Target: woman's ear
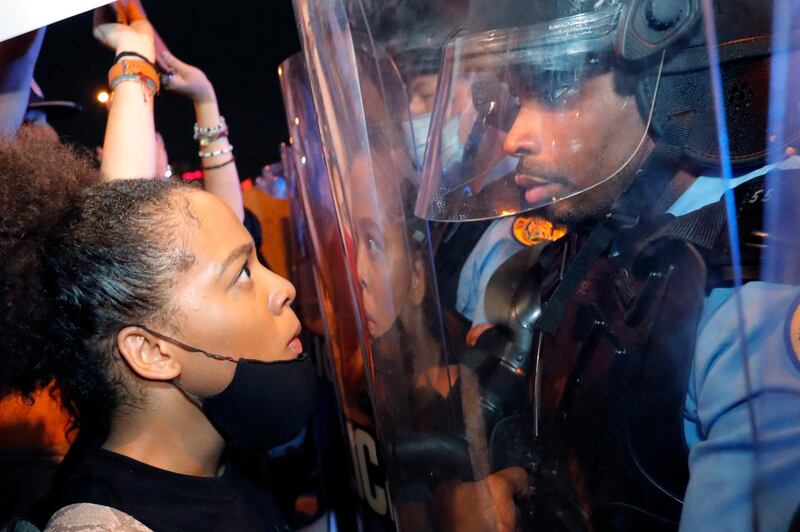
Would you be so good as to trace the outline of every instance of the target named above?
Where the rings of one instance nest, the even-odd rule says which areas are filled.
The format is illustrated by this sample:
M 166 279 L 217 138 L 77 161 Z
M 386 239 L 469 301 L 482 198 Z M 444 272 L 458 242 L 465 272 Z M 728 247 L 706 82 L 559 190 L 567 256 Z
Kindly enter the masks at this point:
M 413 259 L 411 277 L 411 301 L 415 306 L 419 306 L 424 299 L 426 291 L 426 274 L 422 257 L 416 256 Z
M 175 379 L 181 374 L 181 368 L 180 363 L 176 357 L 171 345 L 155 337 L 140 327 L 129 326 L 122 329 L 117 336 L 117 346 L 121 355 L 136 375 L 147 380 L 168 381 Z

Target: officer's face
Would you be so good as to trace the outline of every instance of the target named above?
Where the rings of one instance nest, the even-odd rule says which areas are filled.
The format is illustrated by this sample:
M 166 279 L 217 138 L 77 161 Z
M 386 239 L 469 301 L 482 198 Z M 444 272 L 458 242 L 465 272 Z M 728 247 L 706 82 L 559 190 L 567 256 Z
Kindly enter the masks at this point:
M 519 159 L 515 181 L 523 189 L 526 200 L 532 204 L 542 204 L 553 198 L 562 198 L 584 191 L 571 198 L 556 202 L 549 207 L 549 215 L 555 222 L 574 223 L 606 214 L 622 191 L 630 182 L 633 172 L 627 169 L 605 182 L 606 178 L 616 173 L 627 160 L 634 154 L 645 132 L 645 127 L 632 97 L 618 95 L 614 87 L 613 73 L 608 72 L 588 78 L 554 104 L 533 96 L 519 94 L 521 108 L 503 143 L 504 153 Z

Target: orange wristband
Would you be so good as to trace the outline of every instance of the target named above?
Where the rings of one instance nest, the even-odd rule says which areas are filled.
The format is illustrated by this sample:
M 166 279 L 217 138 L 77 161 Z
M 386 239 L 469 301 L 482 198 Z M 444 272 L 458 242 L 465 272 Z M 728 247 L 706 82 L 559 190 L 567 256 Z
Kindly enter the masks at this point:
M 159 77 L 153 65 L 148 62 L 140 60 L 123 60 L 113 65 L 110 69 L 108 75 L 108 82 L 112 91 L 121 80 L 138 78 L 157 94 L 160 88 Z
M 117 22 L 121 24 L 127 25 L 137 20 L 146 20 L 147 18 L 144 13 L 143 8 L 138 0 L 121 0 L 116 3 Z

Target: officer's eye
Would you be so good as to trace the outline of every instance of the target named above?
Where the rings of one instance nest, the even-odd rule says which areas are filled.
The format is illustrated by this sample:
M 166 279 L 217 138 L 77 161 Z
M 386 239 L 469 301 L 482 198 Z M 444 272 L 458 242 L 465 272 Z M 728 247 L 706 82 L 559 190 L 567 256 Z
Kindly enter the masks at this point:
M 572 103 L 579 93 L 578 87 L 573 86 L 562 86 L 551 89 L 543 96 L 548 106 L 555 107 L 564 107 L 568 106 Z

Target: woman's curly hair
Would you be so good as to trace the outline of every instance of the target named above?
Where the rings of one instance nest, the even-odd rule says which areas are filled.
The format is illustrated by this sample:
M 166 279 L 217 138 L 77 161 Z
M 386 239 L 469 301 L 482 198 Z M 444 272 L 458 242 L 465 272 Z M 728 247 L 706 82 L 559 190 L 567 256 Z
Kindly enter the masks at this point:
M 64 212 L 73 204 L 82 190 L 100 181 L 100 176 L 88 157 L 79 154 L 71 147 L 53 143 L 23 128 L 16 140 L 0 140 L 0 307 L 0 333 L 2 340 L 2 370 L 0 374 L 0 390 L 3 394 L 14 391 L 28 395 L 38 387 L 48 384 L 53 379 L 53 370 L 48 363 L 52 341 L 49 328 L 53 314 L 53 302 L 44 285 L 43 258 L 47 252 L 48 240 L 60 223 Z
M 17 140 L 0 142 L 0 300 L 3 310 L 0 334 L 3 347 L 0 392 L 28 394 L 54 381 L 67 408 L 77 425 L 89 420 L 103 422 L 119 406 L 136 404 L 136 391 L 129 390 L 122 375 L 115 337 L 122 327 L 163 318 L 169 307 L 168 293 L 176 271 L 185 269 L 193 259 L 180 244 L 177 211 L 189 216 L 186 197 L 170 194 L 181 185 L 160 180 L 130 180 L 102 182 L 88 157 L 67 146 L 61 146 L 22 134 Z

